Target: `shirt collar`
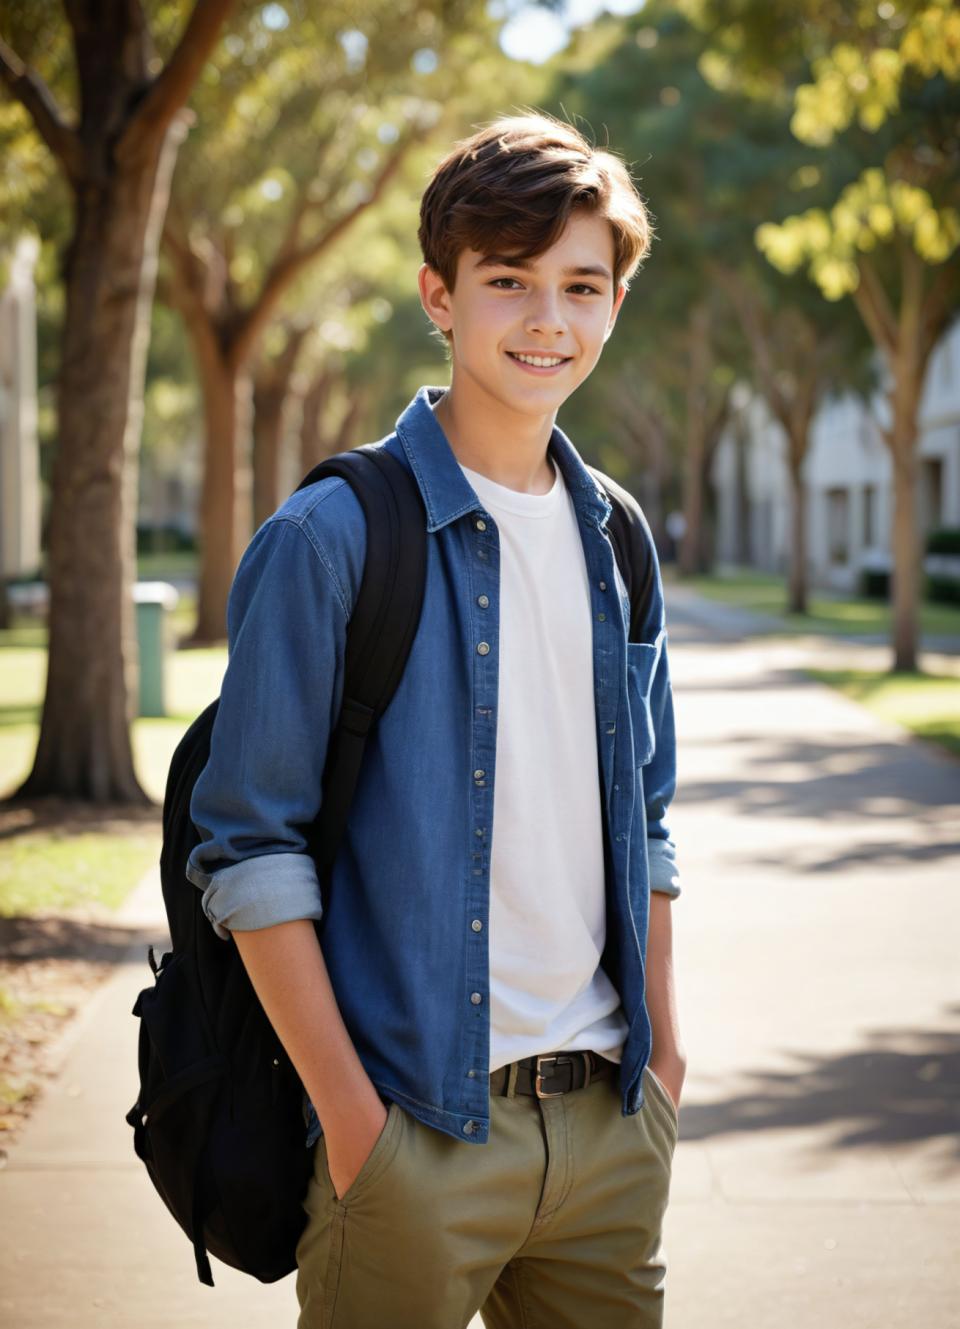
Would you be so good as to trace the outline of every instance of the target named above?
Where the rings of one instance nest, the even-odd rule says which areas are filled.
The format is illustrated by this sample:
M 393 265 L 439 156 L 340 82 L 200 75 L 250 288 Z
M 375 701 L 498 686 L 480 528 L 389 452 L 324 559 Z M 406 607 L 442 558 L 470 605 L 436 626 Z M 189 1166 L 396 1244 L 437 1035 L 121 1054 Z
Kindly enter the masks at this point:
M 396 432 L 422 494 L 427 516 L 427 529 L 431 533 L 478 507 L 478 497 L 466 478 L 432 409 L 447 389 L 434 386 L 422 386 L 398 419 Z M 559 468 L 579 514 L 588 517 L 595 525 L 603 527 L 612 508 L 569 439 L 556 425 L 552 432 L 548 449 Z

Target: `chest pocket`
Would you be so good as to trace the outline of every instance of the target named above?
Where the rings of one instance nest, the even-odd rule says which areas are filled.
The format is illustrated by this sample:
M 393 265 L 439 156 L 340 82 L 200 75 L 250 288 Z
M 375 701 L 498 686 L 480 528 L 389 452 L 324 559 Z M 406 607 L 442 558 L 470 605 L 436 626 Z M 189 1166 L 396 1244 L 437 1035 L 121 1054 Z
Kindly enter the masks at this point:
M 627 643 L 628 696 L 635 748 L 635 757 L 638 766 L 646 765 L 652 759 L 655 749 L 655 731 L 651 705 L 651 691 L 656 670 L 663 648 L 666 630 L 661 629 L 654 643 Z

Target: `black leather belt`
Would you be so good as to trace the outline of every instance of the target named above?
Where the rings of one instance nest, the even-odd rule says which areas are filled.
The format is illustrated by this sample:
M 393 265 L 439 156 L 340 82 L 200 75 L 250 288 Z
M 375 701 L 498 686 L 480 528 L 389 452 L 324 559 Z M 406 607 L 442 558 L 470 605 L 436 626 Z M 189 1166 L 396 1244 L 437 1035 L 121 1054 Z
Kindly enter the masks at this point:
M 555 1097 L 586 1086 L 593 1080 L 604 1077 L 613 1071 L 616 1063 L 592 1051 L 568 1051 L 527 1057 L 503 1067 L 492 1073 L 490 1079 L 490 1093 L 496 1096 L 508 1096 L 511 1092 L 543 1098 Z

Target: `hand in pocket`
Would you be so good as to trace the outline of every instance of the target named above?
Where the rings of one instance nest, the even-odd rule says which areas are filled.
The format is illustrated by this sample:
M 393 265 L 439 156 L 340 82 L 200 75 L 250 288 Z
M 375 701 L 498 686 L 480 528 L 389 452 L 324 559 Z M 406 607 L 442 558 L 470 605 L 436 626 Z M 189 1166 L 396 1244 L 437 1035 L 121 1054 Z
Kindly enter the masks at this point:
M 328 1171 L 337 1197 L 341 1199 L 353 1185 L 370 1156 L 386 1125 L 389 1111 L 379 1099 L 374 1113 L 358 1113 L 352 1118 L 337 1127 L 333 1137 L 325 1130 Z

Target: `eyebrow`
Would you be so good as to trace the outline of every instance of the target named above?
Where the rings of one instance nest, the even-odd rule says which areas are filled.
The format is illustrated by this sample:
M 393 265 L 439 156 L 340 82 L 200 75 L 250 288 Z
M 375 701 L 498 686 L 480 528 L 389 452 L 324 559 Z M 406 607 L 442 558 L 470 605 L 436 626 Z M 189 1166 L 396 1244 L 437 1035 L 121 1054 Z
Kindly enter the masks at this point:
M 507 267 L 530 271 L 534 265 L 531 260 L 506 255 L 490 254 L 479 260 L 475 265 L 475 270 L 493 267 Z M 563 270 L 563 276 L 592 276 L 612 280 L 612 276 L 609 270 L 601 265 L 570 267 Z

